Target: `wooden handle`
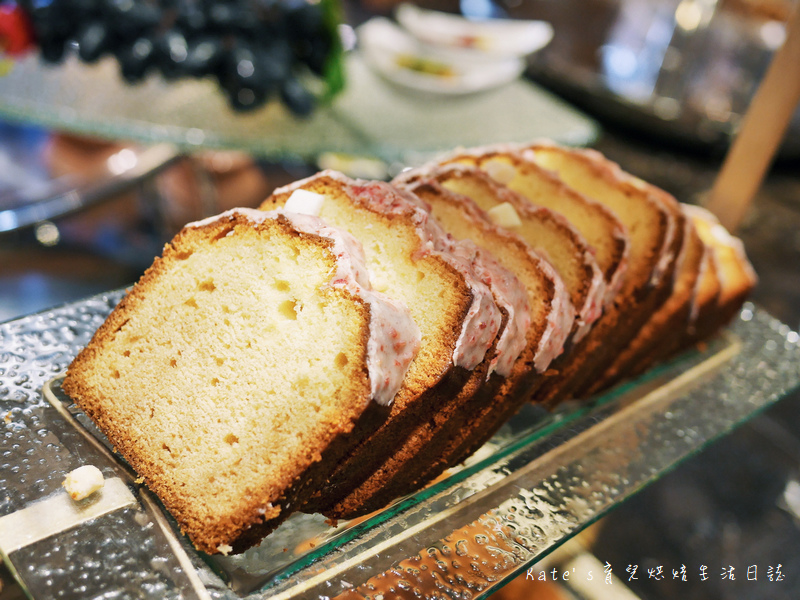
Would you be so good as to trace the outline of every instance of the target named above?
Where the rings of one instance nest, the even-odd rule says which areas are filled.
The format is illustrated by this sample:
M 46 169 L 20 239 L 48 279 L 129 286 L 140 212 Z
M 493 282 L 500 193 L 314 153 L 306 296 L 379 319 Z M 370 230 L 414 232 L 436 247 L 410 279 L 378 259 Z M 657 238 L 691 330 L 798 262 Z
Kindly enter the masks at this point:
M 761 184 L 784 135 L 795 109 L 800 101 L 800 5 L 794 11 L 787 25 L 787 37 L 782 47 L 778 50 L 743 119 L 742 126 L 729 151 L 705 206 L 718 217 L 728 230 L 735 231 L 745 216 L 750 204 Z

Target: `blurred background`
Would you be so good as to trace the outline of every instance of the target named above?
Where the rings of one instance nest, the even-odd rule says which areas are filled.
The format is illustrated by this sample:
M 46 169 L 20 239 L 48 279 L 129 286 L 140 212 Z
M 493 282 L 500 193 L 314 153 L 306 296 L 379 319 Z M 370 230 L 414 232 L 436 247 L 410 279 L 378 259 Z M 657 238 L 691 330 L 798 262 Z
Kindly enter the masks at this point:
M 87 66 L 70 47 L 52 63 L 43 65 L 35 51 L 4 60 L 0 80 L 0 322 L 133 283 L 183 224 L 235 206 L 256 206 L 274 188 L 329 166 L 362 177 L 388 178 L 403 167 L 455 146 L 545 138 L 597 148 L 630 172 L 669 191 L 682 201 L 700 204 L 711 188 L 726 152 L 775 51 L 782 46 L 796 3 L 788 0 L 476 0 L 416 2 L 416 6 L 479 19 L 489 17 L 549 23 L 538 47 L 523 54 L 468 58 L 405 45 L 419 15 L 412 12 L 400 19 L 393 0 L 348 1 L 341 5 L 341 28 L 345 89 L 338 98 L 301 116 L 285 102 L 236 113 L 216 83 L 165 81 L 152 74 L 143 83 L 129 84 L 117 76 L 114 55 Z M 520 578 L 498 593 L 497 598 L 796 598 L 800 590 L 800 399 L 795 393 L 622 504 L 545 564 L 556 569 L 583 555 L 613 566 L 615 585 L 583 589 Z M 795 330 L 800 329 L 800 111 L 796 111 L 774 162 L 739 231 L 760 279 L 752 300 Z M 399 69 L 395 54 L 414 51 L 414 68 Z M 5 573 L 2 598 L 18 594 Z M 782 580 L 769 582 L 766 571 L 781 565 Z M 758 586 L 747 580 L 750 565 L 758 565 Z M 687 582 L 671 577 L 683 565 L 688 570 Z M 648 576 L 648 569 L 665 568 L 664 580 Z M 709 580 L 698 579 L 700 565 L 709 567 Z M 629 565 L 638 565 L 638 578 L 629 581 Z M 735 566 L 735 579 L 721 575 L 728 566 Z

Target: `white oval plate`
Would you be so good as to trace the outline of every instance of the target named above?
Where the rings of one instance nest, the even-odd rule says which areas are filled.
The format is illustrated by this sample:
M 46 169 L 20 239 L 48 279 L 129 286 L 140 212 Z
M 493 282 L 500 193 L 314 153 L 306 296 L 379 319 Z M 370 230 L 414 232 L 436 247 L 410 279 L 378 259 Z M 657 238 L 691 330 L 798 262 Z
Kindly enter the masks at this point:
M 497 87 L 518 78 L 525 68 L 525 61 L 518 57 L 500 58 L 476 55 L 475 51 L 444 50 L 422 43 L 388 19 L 377 16 L 358 28 L 358 37 L 361 50 L 366 62 L 378 73 L 394 83 L 421 92 L 449 95 L 464 95 Z
M 419 8 L 411 4 L 403 3 L 396 9 L 396 18 L 399 24 L 420 40 L 429 44 L 452 48 L 474 50 L 496 57 L 521 57 L 537 51 L 547 45 L 553 37 L 553 28 L 548 22 L 531 20 L 495 19 L 473 21 L 457 15 Z

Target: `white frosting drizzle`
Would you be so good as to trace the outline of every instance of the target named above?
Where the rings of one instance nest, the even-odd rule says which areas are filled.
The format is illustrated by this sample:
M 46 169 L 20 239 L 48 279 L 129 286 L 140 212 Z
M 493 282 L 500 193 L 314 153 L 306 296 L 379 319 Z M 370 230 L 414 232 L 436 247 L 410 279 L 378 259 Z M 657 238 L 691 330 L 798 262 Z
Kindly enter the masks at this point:
M 538 347 L 534 355 L 534 366 L 538 373 L 544 372 L 552 362 L 556 358 L 563 352 L 565 343 L 571 331 L 575 315 L 575 311 L 570 300 L 568 292 L 561 279 L 547 262 L 537 256 L 534 250 L 529 252 L 537 258 L 543 271 L 554 284 L 554 292 L 549 313 L 546 322 L 546 326 Z
M 530 308 L 525 287 L 512 272 L 506 269 L 488 252 L 482 249 L 470 240 L 456 240 L 442 228 L 436 220 L 428 219 L 429 226 L 437 230 L 437 239 L 441 240 L 453 254 L 470 264 L 470 270 L 490 289 L 494 302 L 507 312 L 507 322 L 495 344 L 495 354 L 492 360 L 487 374 L 487 378 L 495 371 L 500 375 L 506 377 L 511 374 L 514 363 L 526 346 L 526 334 L 531 325 Z M 399 181 L 396 189 L 410 200 L 430 214 L 430 207 L 413 193 L 413 184 L 406 188 L 404 183 Z M 457 345 L 457 353 L 460 347 L 464 342 L 460 339 Z M 444 193 L 451 193 L 439 186 L 434 183 Z M 493 340 L 489 340 L 487 335 L 487 340 L 490 346 Z
M 433 251 L 461 273 L 472 294 L 473 298 L 453 353 L 453 365 L 472 370 L 481 363 L 499 332 L 502 316 L 489 287 L 477 277 L 473 269 L 473 259 L 474 253 L 470 247 L 448 235 L 435 220 L 430 218 L 429 210 L 419 198 L 406 190 L 397 189 L 383 182 L 354 181 L 349 187 L 358 199 L 367 202 L 369 206 L 382 207 L 390 206 L 392 212 L 413 210 L 418 234 L 426 251 Z
M 501 322 L 501 314 L 488 287 L 474 275 L 470 262 L 465 257 L 465 251 L 432 220 L 424 204 L 415 196 L 403 190 L 399 190 L 384 182 L 375 181 L 353 180 L 336 171 L 326 170 L 306 179 L 292 183 L 275 191 L 275 195 L 290 193 L 318 178 L 327 177 L 341 183 L 351 198 L 374 212 L 382 214 L 402 214 L 409 215 L 420 239 L 420 245 L 413 258 L 418 259 L 430 253 L 435 253 L 461 273 L 473 296 L 472 302 L 462 326 L 452 357 L 453 364 L 470 370 L 475 368 L 484 358 L 499 330 Z
M 531 259 L 554 285 L 554 295 L 547 318 L 543 334 L 534 353 L 534 366 L 537 372 L 543 372 L 555 358 L 563 352 L 564 345 L 572 330 L 572 325 L 575 319 L 575 311 L 568 292 L 560 277 L 549 263 L 536 251 L 526 245 L 527 251 Z M 431 168 L 401 174 L 397 185 L 407 185 L 413 190 L 416 186 L 428 185 L 439 191 L 440 194 L 460 195 L 443 188 L 435 178 L 431 176 Z M 517 235 L 506 231 L 477 216 L 483 213 L 471 199 L 462 196 L 467 218 L 479 219 L 484 221 L 488 227 L 514 237 L 522 241 Z M 524 297 L 528 318 L 524 325 L 523 334 L 527 333 L 531 321 L 527 290 L 520 285 L 520 294 Z M 521 307 L 523 300 L 512 296 L 512 301 Z M 510 288 L 507 293 L 515 294 L 514 288 Z M 453 168 L 460 168 L 457 164 Z
M 293 192 L 284 205 L 284 210 L 287 212 L 301 213 L 315 216 L 319 216 L 325 198 L 323 195 L 301 189 L 298 189 Z
M 586 336 L 595 322 L 600 318 L 606 305 L 606 294 L 607 286 L 601 270 L 592 256 L 584 253 L 582 259 L 583 265 L 588 265 L 592 272 L 587 293 L 583 305 L 579 307 L 573 306 L 576 312 L 575 321 L 575 331 L 572 339 L 575 344 Z M 519 194 L 494 182 L 492 177 L 488 182 L 494 190 L 499 200 L 521 208 L 522 216 L 531 216 L 538 211 L 545 212 L 580 241 L 588 254 L 590 246 L 581 233 L 564 217 L 558 213 L 547 208 L 533 205 Z M 535 247 L 536 251 L 542 253 L 542 249 Z M 459 164 L 452 167 L 459 168 Z M 527 211 L 524 207 L 530 207 Z
M 332 275 L 329 285 L 342 288 L 365 301 L 370 308 L 370 323 L 367 347 L 367 365 L 371 387 L 372 398 L 381 405 L 389 405 L 400 388 L 409 366 L 416 355 L 420 344 L 420 332 L 405 306 L 399 302 L 371 289 L 362 247 L 354 237 L 345 231 L 328 225 L 315 216 L 283 211 L 263 211 L 246 208 L 235 208 L 213 217 L 187 225 L 187 227 L 199 227 L 213 222 L 225 220 L 239 214 L 254 223 L 260 223 L 267 219 L 285 218 L 296 230 L 328 239 L 333 243 L 331 250 L 336 259 L 336 271 Z
M 577 326 L 572 339 L 574 343 L 580 342 L 589 332 L 594 324 L 602 315 L 606 300 L 607 285 L 600 269 L 596 262 L 590 262 L 589 265 L 592 271 L 592 275 L 589 288 L 584 304 L 580 309 L 576 317 L 576 324 Z
M 656 195 L 649 194 L 648 196 L 652 201 L 656 201 L 660 206 L 667 218 L 667 226 L 661 250 L 659 254 L 660 257 L 653 271 L 650 281 L 650 286 L 657 286 L 662 280 L 669 268 L 676 258 L 676 253 L 672 248 L 676 234 L 677 228 L 675 220 L 673 216 L 663 205 L 658 199 Z
M 476 247 L 475 271 L 493 292 L 496 302 L 507 312 L 507 321 L 495 346 L 495 353 L 486 378 L 495 372 L 504 377 L 509 376 L 516 360 L 525 348 L 527 332 L 531 325 L 530 306 L 525 288 L 519 280 L 512 272 L 505 268 L 489 253 Z
M 481 363 L 498 334 L 502 321 L 502 315 L 489 288 L 484 281 L 478 278 L 475 271 L 476 259 L 474 252 L 465 243 L 453 243 L 449 249 L 453 257 L 460 263 L 461 267 L 468 267 L 471 277 L 476 279 L 490 294 L 484 294 L 483 290 L 476 296 L 473 291 L 473 300 L 453 352 L 453 361 L 454 365 L 472 370 Z M 469 283 L 471 291 L 476 285 L 475 280 Z
M 703 255 L 701 259 L 696 280 L 692 292 L 689 320 L 690 327 L 695 325 L 699 316 L 700 308 L 700 289 L 709 268 L 712 268 L 712 263 L 713 257 L 710 249 L 703 244 Z M 692 224 L 692 220 L 687 218 L 687 224 Z
M 551 265 L 546 261 L 539 258 L 542 268 L 554 284 L 554 295 L 545 330 L 534 358 L 534 366 L 539 373 L 545 371 L 552 361 L 563 352 L 564 345 L 570 333 L 575 316 L 575 310 L 570 300 L 569 295 L 561 279 L 555 272 Z M 496 144 L 467 150 L 459 149 L 448 155 L 452 158 L 460 156 L 474 156 L 478 157 L 493 152 L 522 152 L 526 145 L 518 144 Z M 618 285 L 622 283 L 621 273 L 624 269 L 624 257 L 616 273 L 621 275 Z M 610 294 L 609 285 L 606 289 L 606 305 L 614 297 Z M 536 252 L 531 249 L 531 254 L 536 256 Z

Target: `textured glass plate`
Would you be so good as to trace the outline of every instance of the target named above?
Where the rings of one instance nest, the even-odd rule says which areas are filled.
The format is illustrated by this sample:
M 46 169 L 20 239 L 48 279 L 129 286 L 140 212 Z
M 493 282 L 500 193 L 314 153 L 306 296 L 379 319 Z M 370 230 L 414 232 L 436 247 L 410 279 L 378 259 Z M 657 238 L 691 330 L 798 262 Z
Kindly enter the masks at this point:
M 421 596 L 472 598 L 486 595 L 665 471 L 766 407 L 800 384 L 800 351 L 797 334 L 749 304 L 731 328 L 700 351 L 693 351 L 583 406 L 567 406 L 550 416 L 529 408 L 517 417 L 465 466 L 426 489 L 358 522 L 331 527 L 318 517 L 298 516 L 268 537 L 262 545 L 238 557 L 212 558 L 196 553 L 133 476 L 91 432 L 91 424 L 53 387 L 52 405 L 43 395 L 43 386 L 64 370 L 123 294 L 118 291 L 0 325 L 0 419 L 5 431 L 0 439 L 0 543 L 6 563 L 35 598 L 135 597 L 184 598 L 318 598 L 346 593 L 360 597 L 396 596 L 402 588 Z M 64 474 L 82 464 L 96 464 L 131 497 L 98 517 L 45 520 L 48 531 L 36 541 L 24 542 L 7 526 L 21 511 L 57 503 Z
M 388 162 L 415 163 L 430 154 L 458 147 L 498 142 L 520 142 L 544 136 L 568 144 L 589 144 L 598 134 L 595 122 L 533 84 L 520 79 L 496 90 L 459 99 L 434 98 L 398 89 L 371 72 L 357 54 L 349 54 L 346 64 L 347 88 L 328 106 L 322 107 L 307 119 L 295 119 L 278 101 L 252 113 L 238 114 L 230 110 L 216 84 L 210 80 L 186 80 L 167 82 L 156 75 L 137 85 L 126 85 L 120 77 L 116 63 L 112 58 L 87 66 L 73 57 L 57 67 L 45 66 L 34 55 L 19 61 L 8 76 L 0 77 L 0 115 L 53 128 L 117 139 L 131 139 L 147 143 L 169 142 L 190 151 L 203 147 L 231 148 L 274 159 L 299 157 L 312 160 L 325 151 L 376 157 Z

